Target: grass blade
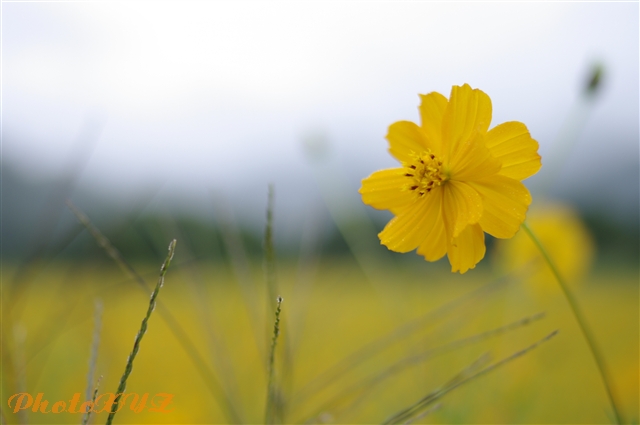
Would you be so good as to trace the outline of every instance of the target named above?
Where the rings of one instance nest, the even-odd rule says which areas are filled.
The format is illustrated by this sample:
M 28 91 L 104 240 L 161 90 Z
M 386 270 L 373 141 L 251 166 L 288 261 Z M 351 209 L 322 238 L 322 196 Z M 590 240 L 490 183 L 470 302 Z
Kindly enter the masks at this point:
M 393 330 L 386 335 L 367 344 L 341 360 L 320 374 L 314 379 L 297 391 L 291 402 L 300 403 L 328 386 L 357 365 L 381 352 L 391 345 L 396 343 L 412 335 L 430 323 L 434 323 L 451 313 L 461 306 L 468 302 L 475 301 L 496 291 L 509 283 L 508 277 L 502 277 L 478 288 L 430 311 L 423 315 Z
M 93 385 L 94 376 L 97 362 L 98 351 L 100 340 L 100 335 L 102 320 L 103 306 L 100 300 L 95 300 L 94 326 L 89 364 L 89 369 L 87 379 L 86 400 L 89 400 L 91 396 L 91 392 Z
M 515 330 L 528 325 L 535 321 L 542 319 L 546 315 L 543 313 L 538 313 L 534 315 L 525 317 L 505 325 L 476 334 L 449 342 L 426 350 L 420 353 L 409 356 L 401 359 L 381 371 L 371 375 L 338 393 L 322 406 L 318 411 L 325 411 L 329 410 L 341 400 L 346 399 L 349 395 L 359 392 L 356 399 L 351 405 L 344 408 L 341 413 L 337 413 L 333 416 L 338 417 L 346 412 L 347 410 L 352 411 L 356 405 L 363 401 L 370 392 L 377 386 L 384 382 L 389 378 L 412 366 L 435 357 L 473 344 L 507 332 Z
M 240 416 L 224 391 L 214 373 L 209 367 L 197 350 L 195 345 L 184 330 L 179 322 L 162 302 L 157 302 L 158 311 L 163 320 L 190 358 L 200 373 L 212 394 L 230 423 L 241 423 Z M 67 205 L 77 218 L 84 226 L 95 240 L 129 277 L 133 279 L 146 292 L 148 289 L 147 283 L 123 257 L 120 253 L 102 233 L 91 222 L 88 217 L 77 208 L 71 201 L 67 200 Z
M 169 245 L 167 256 L 161 267 L 160 275 L 154 290 L 151 295 L 148 308 L 145 316 L 142 321 L 140 329 L 135 338 L 133 348 L 127 360 L 126 366 L 118 387 L 114 403 L 110 411 L 106 424 L 110 425 L 118 409 L 119 400 L 125 391 L 127 380 L 132 371 L 134 360 L 139 350 L 141 341 L 146 332 L 149 319 L 156 306 L 156 299 L 164 283 L 164 278 L 174 254 L 177 240 L 173 239 Z
M 278 392 L 274 377 L 275 361 L 275 351 L 279 334 L 280 334 L 280 322 L 281 304 L 283 300 L 281 296 L 278 296 L 276 300 L 275 319 L 272 339 L 269 358 L 268 369 L 267 394 L 265 413 L 265 424 L 272 424 L 275 416 L 274 412 L 280 410 L 278 404 L 279 404 L 277 392 Z
M 98 392 L 100 383 L 102 378 L 102 376 L 101 375 L 96 384 L 92 396 L 90 391 L 89 395 L 86 399 L 91 401 L 90 407 L 91 406 L 93 406 L 97 397 Z M 82 425 L 87 425 L 89 422 L 91 416 L 92 410 L 92 408 L 89 408 L 85 414 L 83 416 Z
M 516 352 L 511 355 L 476 372 L 469 375 L 464 372 L 457 377 L 448 382 L 444 387 L 429 394 L 407 408 L 397 413 L 385 420 L 382 424 L 395 424 L 408 419 L 412 416 L 417 414 L 423 409 L 435 401 L 439 399 L 456 388 L 473 380 L 513 360 L 526 354 L 540 345 L 557 335 L 558 331 L 557 329 L 533 344 L 521 350 Z
M 615 424 L 620 424 L 624 423 L 620 413 L 621 409 L 617 406 L 616 399 L 613 393 L 612 381 L 606 368 L 604 360 L 595 341 L 594 337 L 576 300 L 573 296 L 557 267 L 540 241 L 525 222 L 521 226 L 530 238 L 540 252 L 553 274 L 564 295 L 567 302 L 591 352 L 593 358 L 595 362 L 613 412 Z

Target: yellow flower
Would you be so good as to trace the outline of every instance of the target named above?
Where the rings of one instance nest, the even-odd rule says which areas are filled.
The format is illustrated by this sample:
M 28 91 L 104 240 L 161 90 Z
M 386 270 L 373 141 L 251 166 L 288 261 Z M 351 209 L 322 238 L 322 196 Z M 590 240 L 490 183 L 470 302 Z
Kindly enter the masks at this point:
M 586 227 L 582 222 L 576 212 L 568 206 L 559 204 L 544 204 L 530 210 L 527 220 L 528 225 L 539 240 L 558 269 L 562 277 L 570 284 L 578 282 L 588 269 L 594 255 L 594 243 Z M 542 294 L 558 290 L 556 280 L 537 247 L 526 233 L 519 233 L 512 240 L 502 241 L 496 246 L 495 259 L 500 267 L 507 272 L 522 270 L 526 275 L 528 280 L 534 283 L 535 292 Z
M 532 139 L 525 125 L 519 122 L 507 122 L 488 130 L 492 113 L 491 99 L 483 92 L 466 85 L 453 87 L 449 100 L 437 92 L 421 96 L 420 114 L 421 126 L 405 120 L 390 125 L 387 137 L 390 153 L 401 162 L 402 167 L 378 171 L 362 181 L 360 192 L 364 203 L 378 209 L 389 209 L 395 216 L 379 235 L 382 244 L 396 252 L 408 252 L 414 249 L 428 261 L 435 261 L 447 254 L 453 271 L 464 273 L 478 263 L 485 255 L 484 231 L 498 238 L 512 238 L 519 229 L 531 200 L 530 193 L 520 181 L 536 173 L 541 166 L 537 142 Z

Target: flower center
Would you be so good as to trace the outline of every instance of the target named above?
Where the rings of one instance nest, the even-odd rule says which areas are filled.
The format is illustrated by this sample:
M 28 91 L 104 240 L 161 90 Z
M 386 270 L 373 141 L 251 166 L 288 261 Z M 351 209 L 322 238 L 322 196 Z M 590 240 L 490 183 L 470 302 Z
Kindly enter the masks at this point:
M 419 154 L 415 153 L 411 154 L 412 160 L 402 164 L 406 171 L 405 176 L 411 180 L 403 189 L 413 191 L 417 197 L 422 197 L 429 193 L 433 188 L 441 185 L 446 181 L 446 177 L 442 170 L 442 161 L 433 154 L 428 148 L 427 150 Z

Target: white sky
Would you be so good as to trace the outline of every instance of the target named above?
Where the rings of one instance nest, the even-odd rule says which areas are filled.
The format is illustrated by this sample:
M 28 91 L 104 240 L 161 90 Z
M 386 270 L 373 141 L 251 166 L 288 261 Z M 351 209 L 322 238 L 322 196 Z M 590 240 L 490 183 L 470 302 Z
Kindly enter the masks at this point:
M 578 95 L 590 64 L 601 60 L 606 70 L 605 86 L 574 153 L 577 181 L 585 171 L 606 178 L 606 170 L 638 162 L 638 3 L 273 2 L 159 2 L 134 2 L 2 3 L 2 159 L 36 180 L 58 175 L 68 166 L 84 122 L 91 117 L 105 124 L 83 172 L 80 185 L 117 192 L 127 192 L 169 179 L 171 187 L 187 192 L 197 187 L 260 195 L 263 204 L 268 181 L 294 199 L 314 184 L 300 141 L 314 134 L 324 134 L 331 145 L 332 159 L 354 187 L 373 170 L 394 165 L 383 140 L 388 126 L 399 119 L 417 120 L 418 93 L 439 91 L 447 95 L 452 85 L 466 82 L 489 93 L 494 103 L 494 125 L 511 119 L 524 122 L 541 145 L 542 154 L 546 153 Z

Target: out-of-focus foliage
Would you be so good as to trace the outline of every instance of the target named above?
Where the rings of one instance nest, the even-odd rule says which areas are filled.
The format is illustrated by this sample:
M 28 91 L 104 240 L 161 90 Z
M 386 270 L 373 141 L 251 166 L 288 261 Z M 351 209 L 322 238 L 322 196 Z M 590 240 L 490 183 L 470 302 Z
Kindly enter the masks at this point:
M 553 262 L 557 266 L 562 277 L 572 284 L 579 283 L 591 266 L 594 255 L 595 246 L 592 237 L 576 211 L 567 205 L 543 203 L 534 206 L 529 212 L 527 221 L 530 227 L 542 244 Z M 514 238 L 507 240 L 499 240 L 496 247 L 495 259 L 501 269 L 508 273 L 520 272 L 526 275 L 532 289 L 538 293 L 546 293 L 557 290 L 557 283 L 554 276 L 536 245 L 522 229 Z
M 440 386 L 487 351 L 496 360 L 515 352 L 556 328 L 561 330 L 557 337 L 518 360 L 451 393 L 443 399 L 443 408 L 424 419 L 428 423 L 606 423 L 606 400 L 591 357 L 569 311 L 561 298 L 532 299 L 521 281 L 514 280 L 494 292 L 474 296 L 465 303 L 424 323 L 416 332 L 385 347 L 379 354 L 358 362 L 328 384 L 304 397 L 295 397 L 338 362 L 378 338 L 440 306 L 494 280 L 485 267 L 464 276 L 451 275 L 447 268 L 419 261 L 403 264 L 399 274 L 384 273 L 369 281 L 352 261 L 327 258 L 303 281 L 298 263 L 279 263 L 280 293 L 284 296 L 281 338 L 276 354 L 276 375 L 285 401 L 287 422 L 302 422 L 314 416 L 339 423 L 377 423 Z M 10 300 L 3 298 L 4 354 L 2 392 L 5 403 L 21 380 L 12 364 L 26 364 L 23 382 L 31 393 L 43 392 L 49 400 L 68 400 L 76 391 L 84 394 L 92 334 L 93 300 L 100 297 L 105 307 L 96 374 L 104 375 L 99 392 L 114 392 L 148 302 L 148 295 L 114 266 L 87 261 L 53 263 L 35 278 L 19 302 L 8 309 Z M 250 263 L 248 293 L 243 291 L 232 268 L 225 263 L 193 262 L 179 246 L 159 301 L 174 313 L 246 422 L 261 422 L 266 394 L 266 357 L 270 330 L 260 263 Z M 228 422 L 211 393 L 201 370 L 193 363 L 156 310 L 151 319 L 126 390 L 133 393 L 175 393 L 170 414 L 134 413 L 125 408 L 117 416 L 118 423 L 223 423 Z M 622 270 L 590 275 L 577 291 L 613 374 L 616 392 L 628 420 L 638 420 L 638 291 L 635 272 Z M 547 316 L 530 325 L 416 362 L 375 385 L 362 383 L 384 372 L 390 365 L 447 343 L 497 327 L 544 310 Z M 80 418 L 69 413 L 45 416 L 28 412 L 29 423 L 78 423 Z M 158 265 L 136 265 L 151 284 L 157 276 Z M 3 271 L 4 293 L 9 294 L 16 269 L 9 267 Z M 12 327 L 21 327 L 26 338 L 19 348 L 14 341 Z M 16 423 L 16 416 L 5 411 L 9 423 Z M 97 415 L 96 423 L 104 422 L 103 414 Z

